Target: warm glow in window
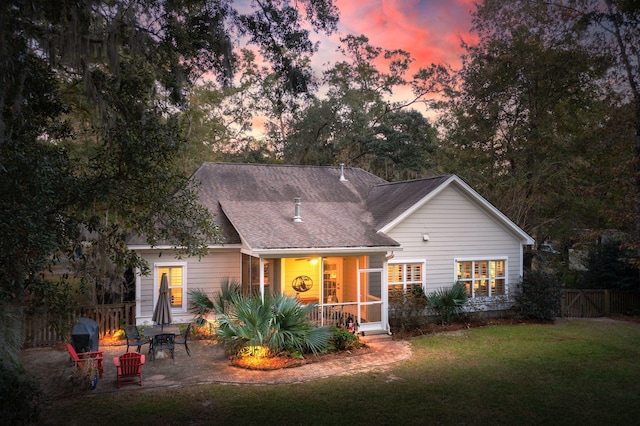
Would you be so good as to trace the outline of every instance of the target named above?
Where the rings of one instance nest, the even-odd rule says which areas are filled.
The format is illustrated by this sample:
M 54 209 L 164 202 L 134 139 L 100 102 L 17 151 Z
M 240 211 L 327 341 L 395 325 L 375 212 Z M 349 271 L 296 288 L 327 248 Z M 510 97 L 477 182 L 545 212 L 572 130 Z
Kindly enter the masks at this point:
M 422 286 L 423 263 L 408 263 L 406 264 L 388 264 L 388 280 L 389 290 L 400 290 L 405 291 L 413 286 Z
M 456 263 L 457 280 L 465 285 L 467 292 L 470 297 L 483 297 L 500 295 L 504 295 L 506 290 L 506 281 L 505 260 L 482 260 L 480 261 L 460 261 Z
M 158 287 L 160 286 L 162 274 L 166 273 L 168 279 L 170 300 L 172 308 L 181 308 L 183 304 L 183 266 L 177 266 L 173 267 L 158 267 Z

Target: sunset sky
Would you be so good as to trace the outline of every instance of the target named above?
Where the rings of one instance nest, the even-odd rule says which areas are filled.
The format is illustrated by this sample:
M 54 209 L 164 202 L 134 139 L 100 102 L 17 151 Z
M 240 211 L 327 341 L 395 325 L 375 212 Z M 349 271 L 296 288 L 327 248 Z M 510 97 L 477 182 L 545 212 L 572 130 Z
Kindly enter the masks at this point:
M 328 38 L 322 37 L 319 51 L 314 59 L 316 63 L 323 64 L 329 61 L 335 61 L 335 53 L 340 37 L 349 34 L 358 35 L 363 34 L 368 37 L 372 45 L 386 49 L 402 49 L 408 51 L 415 60 L 414 67 L 427 66 L 432 63 L 447 63 L 455 67 L 460 64 L 460 38 L 472 43 L 476 37 L 470 33 L 471 21 L 471 12 L 474 8 L 474 0 L 368 0 L 364 1 L 344 0 L 336 0 L 335 3 L 340 12 L 339 34 Z
M 471 25 L 471 11 L 475 10 L 474 3 L 482 0 L 334 0 L 334 4 L 338 7 L 340 15 L 337 33 L 328 37 L 323 34 L 310 33 L 312 40 L 320 42 L 319 50 L 312 58 L 312 65 L 315 70 L 317 78 L 321 78 L 323 70 L 343 59 L 336 51 L 342 37 L 349 34 L 367 36 L 371 45 L 387 50 L 401 49 L 410 53 L 414 61 L 409 72 L 405 77 L 410 80 L 412 73 L 423 67 L 427 67 L 433 63 L 445 63 L 456 69 L 460 67 L 460 39 L 472 44 L 477 40 L 477 36 L 470 33 Z M 405 101 L 412 98 L 411 90 L 407 87 L 397 89 L 391 97 L 392 100 Z M 422 103 L 411 106 L 430 118 L 434 118 L 433 111 L 427 111 Z M 254 130 L 264 129 L 264 117 L 254 117 Z

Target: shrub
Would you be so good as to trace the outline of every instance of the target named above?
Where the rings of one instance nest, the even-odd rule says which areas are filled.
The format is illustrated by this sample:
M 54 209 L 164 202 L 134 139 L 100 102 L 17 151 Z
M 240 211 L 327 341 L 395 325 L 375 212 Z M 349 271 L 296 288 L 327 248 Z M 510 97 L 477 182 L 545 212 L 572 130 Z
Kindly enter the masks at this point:
M 196 314 L 196 322 L 210 313 L 217 314 L 218 327 L 216 331 L 216 337 L 223 342 L 226 352 L 233 357 L 243 353 L 251 353 L 257 348 L 267 348 L 269 353 L 273 355 L 285 352 L 291 354 L 316 353 L 325 352 L 329 344 L 331 335 L 329 327 L 317 327 L 309 320 L 309 312 L 315 308 L 315 304 L 301 305 L 297 299 L 283 295 L 265 295 L 264 302 L 259 294 L 243 295 L 237 283 L 226 280 L 223 284 L 222 291 L 214 295 L 213 301 L 201 291 L 191 291 L 192 299 L 191 311 Z
M 637 255 L 637 251 L 626 247 L 622 242 L 615 240 L 601 242 L 590 247 L 589 254 L 587 258 L 586 271 L 580 273 L 578 277 L 576 285 L 579 288 L 592 289 L 607 289 L 636 290 L 640 287 L 639 272 L 638 267 L 633 265 Z
M 390 324 L 394 332 L 408 332 L 422 328 L 428 321 L 426 314 L 426 308 L 428 305 L 428 299 L 421 286 L 412 286 L 407 292 L 400 289 L 394 288 L 389 295 L 389 318 Z
M 326 351 L 330 341 L 330 327 L 318 327 L 310 321 L 309 316 L 310 311 L 315 309 L 316 305 L 301 305 L 297 298 L 283 295 L 275 296 L 265 297 L 265 303 L 271 303 L 274 318 L 272 325 L 272 330 L 273 334 L 271 338 L 270 347 L 291 352 L 306 353 L 311 352 L 315 354 Z
M 451 288 L 441 288 L 436 290 L 428 295 L 428 301 L 429 307 L 437 313 L 440 319 L 441 324 L 448 324 L 453 316 L 458 315 L 462 312 L 464 304 L 465 304 L 468 298 L 465 286 L 461 283 L 457 282 Z
M 190 300 L 190 312 L 196 316 L 194 321 L 197 325 L 202 326 L 206 324 L 206 317 L 211 314 L 222 314 L 227 312 L 229 306 L 232 302 L 233 298 L 241 294 L 241 283 L 236 279 L 224 278 L 221 283 L 221 290 L 214 295 L 213 300 L 203 291 L 199 289 L 189 290 Z
M 332 329 L 331 338 L 331 349 L 338 351 L 355 349 L 360 347 L 361 345 L 358 335 L 355 334 L 342 327 L 336 327 Z
M 556 318 L 560 312 L 561 302 L 561 283 L 557 276 L 551 272 L 531 270 L 526 273 L 522 282 L 522 291 L 516 298 L 517 304 L 515 308 L 516 314 L 528 318 L 542 320 L 552 320 Z
M 38 403 L 42 394 L 36 383 L 21 369 L 9 367 L 0 359 L 0 410 L 3 424 L 20 425 L 32 424 L 39 419 L 39 408 Z
M 97 364 L 90 360 L 87 362 L 83 362 L 81 368 L 73 368 L 71 374 L 68 378 L 68 382 L 66 385 L 67 390 L 72 394 L 79 394 L 89 390 L 93 390 L 97 386 L 98 374 L 99 374 Z

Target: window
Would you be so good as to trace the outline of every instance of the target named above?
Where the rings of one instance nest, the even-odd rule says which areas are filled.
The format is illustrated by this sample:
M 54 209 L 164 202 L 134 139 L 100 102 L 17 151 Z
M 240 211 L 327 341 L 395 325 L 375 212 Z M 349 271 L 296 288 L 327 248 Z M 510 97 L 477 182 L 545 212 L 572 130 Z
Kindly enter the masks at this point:
M 242 276 L 241 283 L 243 294 L 260 294 L 260 258 L 242 254 Z M 265 294 L 277 294 L 278 288 L 274 284 L 272 287 L 271 283 L 278 284 L 280 277 L 280 259 L 263 259 L 264 269 L 263 267 L 264 286 Z
M 465 285 L 469 297 L 487 297 L 501 295 L 505 294 L 506 284 L 506 260 L 474 260 L 472 261 L 456 261 L 457 280 Z
M 423 281 L 423 271 L 424 263 L 390 263 L 388 266 L 388 280 L 389 290 L 400 290 L 405 291 L 410 290 L 412 286 L 417 286 L 422 287 Z
M 168 280 L 169 292 L 171 307 L 177 309 L 186 310 L 186 302 L 185 298 L 186 290 L 186 278 L 185 273 L 187 265 L 179 264 L 156 265 L 156 283 L 157 289 L 155 294 L 158 294 L 163 274 L 166 274 Z

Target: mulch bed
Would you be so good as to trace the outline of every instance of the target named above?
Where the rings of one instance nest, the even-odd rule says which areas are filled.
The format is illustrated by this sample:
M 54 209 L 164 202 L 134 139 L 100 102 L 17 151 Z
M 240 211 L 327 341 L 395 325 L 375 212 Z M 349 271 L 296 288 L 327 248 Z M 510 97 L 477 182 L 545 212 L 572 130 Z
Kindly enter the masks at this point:
M 236 367 L 254 370 L 266 371 L 297 367 L 311 363 L 324 362 L 336 359 L 341 359 L 347 357 L 364 355 L 373 351 L 370 347 L 363 343 L 359 348 L 316 355 L 310 354 L 301 359 L 287 356 L 264 357 L 262 358 L 251 357 L 235 358 L 231 360 L 231 365 Z
M 265 371 L 296 367 L 307 364 L 327 361 L 347 357 L 363 355 L 373 350 L 365 344 L 361 344 L 361 347 L 349 350 L 332 352 L 330 353 L 316 355 L 310 354 L 305 355 L 305 357 L 300 359 L 287 356 L 279 356 L 257 359 L 253 357 L 235 358 L 230 360 L 231 366 L 253 370 L 258 370 Z M 100 347 L 109 346 L 116 346 L 126 344 L 126 340 L 110 336 L 104 336 L 100 341 Z

